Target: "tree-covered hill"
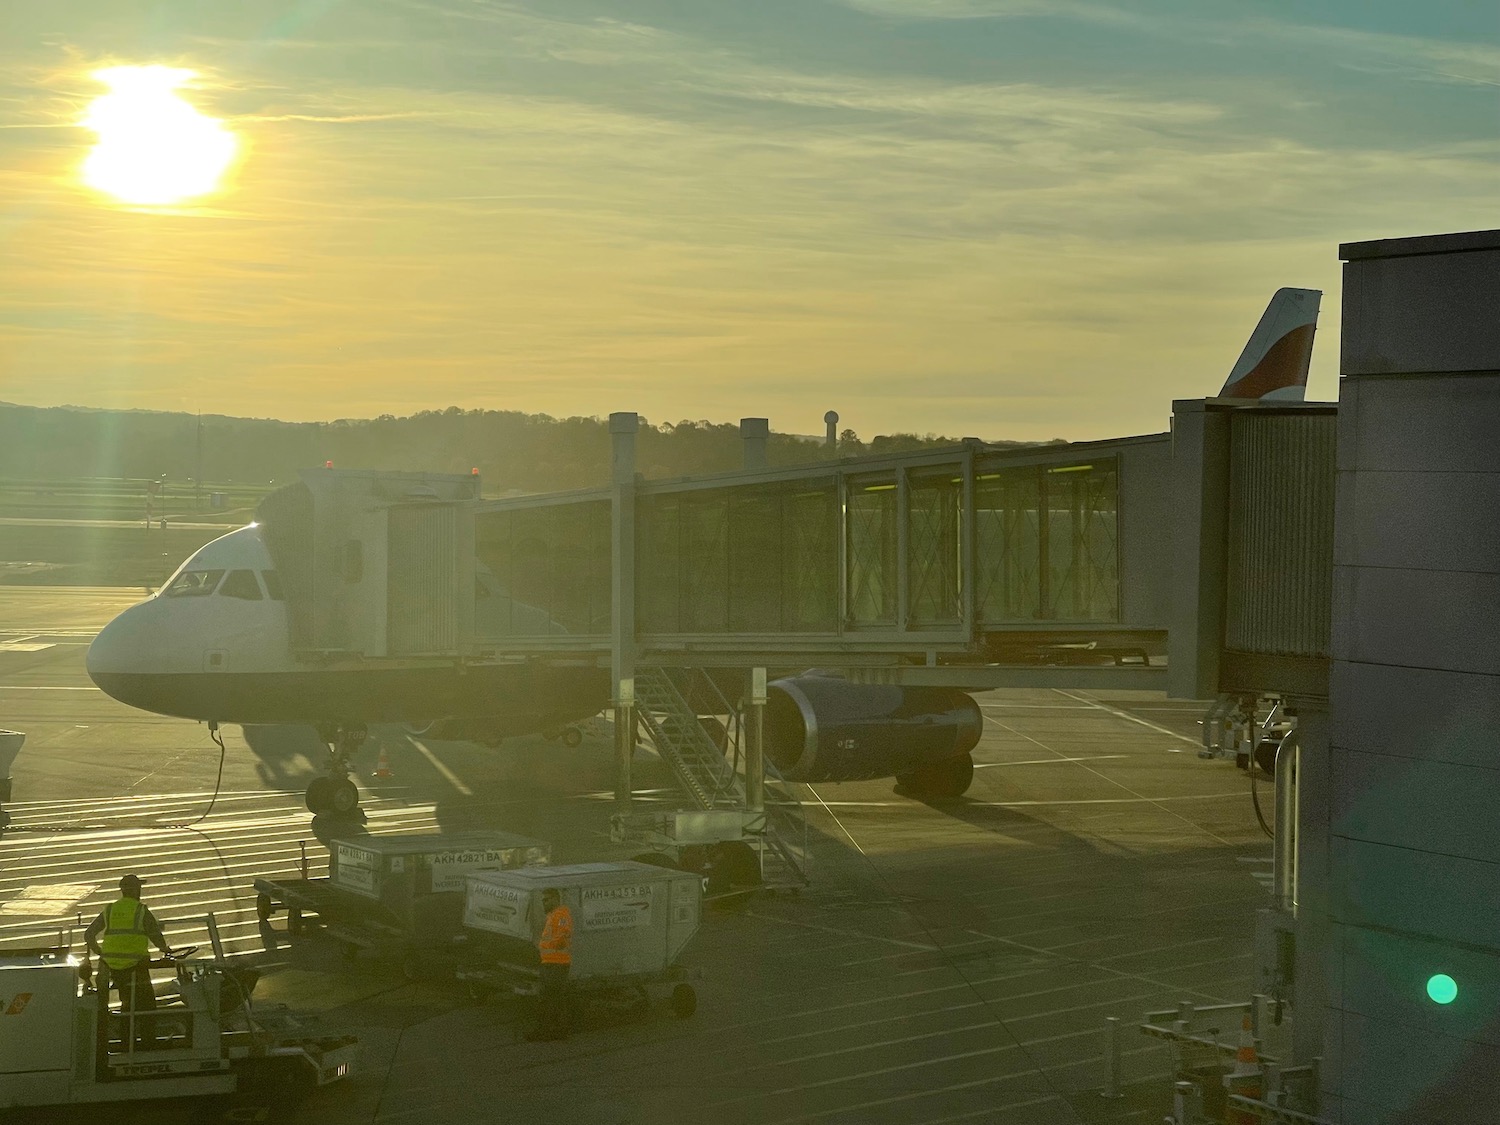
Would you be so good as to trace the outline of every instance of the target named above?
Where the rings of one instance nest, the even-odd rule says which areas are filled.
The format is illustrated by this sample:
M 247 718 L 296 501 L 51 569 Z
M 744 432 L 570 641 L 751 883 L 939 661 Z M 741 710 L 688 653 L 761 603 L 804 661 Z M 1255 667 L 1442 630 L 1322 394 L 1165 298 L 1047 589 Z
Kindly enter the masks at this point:
M 407 416 L 308 423 L 175 413 L 0 404 L 0 478 L 14 480 L 66 480 L 86 477 L 185 480 L 198 476 L 201 425 L 202 476 L 206 481 L 263 486 L 291 482 L 299 470 L 332 461 L 341 468 L 459 472 L 479 467 L 487 495 L 583 488 L 608 482 L 610 444 L 606 419 L 591 417 L 556 418 L 510 411 L 446 409 Z M 644 424 L 638 440 L 639 471 L 651 478 L 687 476 L 736 469 L 743 461 L 737 423 L 685 422 Z M 847 429 L 840 442 L 840 456 L 954 443 L 953 437 L 901 434 L 878 436 L 865 443 Z M 767 452 L 772 465 L 809 463 L 826 457 L 821 442 L 773 432 Z

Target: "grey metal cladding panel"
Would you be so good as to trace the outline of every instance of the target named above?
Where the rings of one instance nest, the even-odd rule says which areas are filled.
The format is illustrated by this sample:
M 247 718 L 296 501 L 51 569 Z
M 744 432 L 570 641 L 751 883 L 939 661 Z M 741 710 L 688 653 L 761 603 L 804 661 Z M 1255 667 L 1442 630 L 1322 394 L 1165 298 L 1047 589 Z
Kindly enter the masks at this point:
M 1500 265 L 1500 250 L 1483 250 L 1466 253 L 1350 262 L 1344 266 L 1341 350 L 1341 372 L 1346 375 L 1487 370 L 1500 369 Z
M 1339 443 L 1353 456 L 1341 459 L 1340 468 L 1418 472 L 1500 472 L 1500 374 L 1438 375 L 1344 380 L 1344 388 L 1357 383 L 1357 394 L 1352 403 L 1346 402 L 1339 411 Z
M 1410 935 L 1500 952 L 1500 864 L 1433 852 L 1333 836 L 1330 843 L 1330 918 L 1339 923 L 1398 931 Z
M 1500 473 L 1385 472 L 1368 470 L 1344 475 L 1339 485 L 1346 491 L 1335 543 L 1335 562 L 1342 564 L 1500 573 Z
M 1336 601 L 1339 607 L 1340 629 L 1335 637 L 1335 657 L 1360 662 L 1500 675 L 1500 575 L 1456 572 L 1341 566 L 1335 568 Z
M 1368 753 L 1335 747 L 1331 752 L 1331 830 L 1335 835 L 1500 864 L 1500 836 L 1494 829 L 1500 803 L 1500 769 L 1458 765 L 1446 762 Z
M 1336 417 L 1332 415 L 1265 415 L 1246 412 L 1231 417 L 1231 434 L 1225 641 L 1227 649 L 1256 653 L 1326 656 L 1330 649 L 1335 476 Z
M 1334 746 L 1382 754 L 1500 769 L 1500 677 L 1436 670 L 1336 661 L 1331 674 L 1332 740 Z
M 1489 1125 L 1497 1116 L 1486 1109 L 1494 1103 L 1495 1076 L 1500 1073 L 1500 1048 L 1451 1036 L 1425 1034 L 1416 1026 L 1349 1013 L 1343 1016 L 1342 1084 L 1344 1125 Z
M 389 513 L 388 552 L 388 647 L 392 654 L 441 653 L 454 651 L 457 647 L 456 510 L 453 505 L 394 506 Z
M 1500 956 L 1355 926 L 1340 926 L 1335 928 L 1342 937 L 1344 982 L 1341 1001 L 1345 1011 L 1402 1025 L 1418 1036 L 1444 1035 L 1460 1041 L 1500 1047 Z M 1451 1005 L 1437 1005 L 1426 996 L 1425 983 L 1436 972 L 1444 972 L 1458 984 L 1460 994 Z
M 1120 620 L 1123 625 L 1155 628 L 1168 626 L 1171 609 L 1172 533 L 1172 464 L 1170 443 L 1164 442 L 1124 448 L 1120 451 L 1118 486 L 1118 532 L 1120 544 Z

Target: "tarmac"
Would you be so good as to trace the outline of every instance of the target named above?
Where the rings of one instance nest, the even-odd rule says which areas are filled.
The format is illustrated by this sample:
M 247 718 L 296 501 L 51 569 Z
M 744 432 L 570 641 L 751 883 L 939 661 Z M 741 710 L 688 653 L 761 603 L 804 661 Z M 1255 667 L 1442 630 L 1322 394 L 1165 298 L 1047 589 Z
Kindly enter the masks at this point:
M 111 1107 L 111 1121 L 433 1122 L 534 1121 L 562 1116 L 572 1125 L 878 1125 L 1159 1123 L 1170 1108 L 1168 1049 L 1134 1030 L 1148 1010 L 1249 999 L 1254 911 L 1268 904 L 1269 842 L 1255 821 L 1246 775 L 1225 762 L 1197 759 L 1199 705 L 1144 692 L 996 691 L 977 695 L 987 722 L 966 798 L 928 805 L 894 794 L 891 781 L 797 786 L 809 816 L 812 883 L 799 894 L 759 895 L 733 909 L 710 909 L 685 960 L 701 971 L 698 1013 L 681 1021 L 663 1009 L 629 1025 L 587 1024 L 565 1043 L 520 1042 L 514 1001 L 471 1002 L 451 981 L 406 979 L 398 964 L 350 959 L 315 929 L 294 939 L 255 920 L 255 876 L 295 876 L 304 850 L 316 875 L 327 858 L 301 797 L 322 756 L 310 728 L 229 726 L 217 795 L 220 754 L 201 725 L 132 711 L 94 689 L 83 668 L 87 640 L 116 612 L 140 598 L 140 589 L 0 586 L 0 725 L 28 735 L 13 768 L 12 824 L 0 837 L 0 949 L 59 942 L 81 947 L 81 927 L 112 899 L 120 873 L 138 871 L 173 944 L 207 944 L 204 915 L 213 911 L 230 954 L 264 973 L 254 999 L 318 1013 L 328 1028 L 357 1031 L 365 1049 L 359 1073 L 294 1107 L 250 1096 L 233 1105 Z M 556 863 L 626 856 L 607 837 L 613 780 L 611 742 L 604 726 L 574 749 L 539 737 L 508 740 L 500 749 L 416 739 L 398 728 L 375 728 L 356 761 L 370 831 L 496 828 L 551 840 Z M 1103 1098 L 1105 1018 L 1122 1020 L 1124 1097 Z M 642 750 L 634 772 L 640 801 L 675 801 L 666 768 Z M 28 1115 L 25 1120 L 97 1121 L 97 1109 Z M 395 777 L 371 778 L 384 747 Z

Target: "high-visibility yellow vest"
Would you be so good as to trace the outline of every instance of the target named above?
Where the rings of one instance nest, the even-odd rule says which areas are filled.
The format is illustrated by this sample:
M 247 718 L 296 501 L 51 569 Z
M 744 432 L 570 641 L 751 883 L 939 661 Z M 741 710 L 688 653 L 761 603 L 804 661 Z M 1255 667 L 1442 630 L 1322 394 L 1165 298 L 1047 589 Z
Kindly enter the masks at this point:
M 145 930 L 146 908 L 139 900 L 125 897 L 112 904 L 105 912 L 106 926 L 100 943 L 103 959 L 111 969 L 126 970 L 149 958 L 149 940 Z

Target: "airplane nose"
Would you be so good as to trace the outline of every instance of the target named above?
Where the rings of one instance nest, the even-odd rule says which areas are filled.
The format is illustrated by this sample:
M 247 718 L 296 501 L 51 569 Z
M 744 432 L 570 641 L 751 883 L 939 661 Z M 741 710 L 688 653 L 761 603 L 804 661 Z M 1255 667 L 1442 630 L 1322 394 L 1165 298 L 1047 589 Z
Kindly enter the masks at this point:
M 118 700 L 133 706 L 139 706 L 140 691 L 150 670 L 148 666 L 154 647 L 154 630 L 150 603 L 143 603 L 127 609 L 107 624 L 93 640 L 86 653 L 86 671 L 97 687 Z

